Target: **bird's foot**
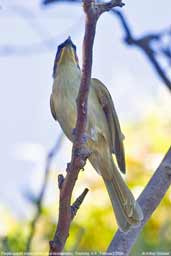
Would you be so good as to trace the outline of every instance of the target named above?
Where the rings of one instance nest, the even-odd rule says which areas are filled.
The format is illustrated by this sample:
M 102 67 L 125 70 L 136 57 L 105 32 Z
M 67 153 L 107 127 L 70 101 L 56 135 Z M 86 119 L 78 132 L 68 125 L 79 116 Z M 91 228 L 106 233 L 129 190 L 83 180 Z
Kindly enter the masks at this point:
M 81 142 L 82 144 L 86 144 L 87 142 L 90 138 L 89 134 L 87 133 L 83 133 L 82 137 L 81 138 Z M 72 131 L 72 141 L 75 142 L 77 135 L 77 130 L 75 127 Z
M 81 158 L 82 160 L 86 160 L 90 156 L 92 152 L 88 149 L 86 148 L 88 147 L 82 147 L 80 148 L 76 148 L 74 151 L 74 155 L 77 157 Z
M 92 152 L 85 147 L 80 147 L 82 148 L 77 148 L 74 150 L 74 154 L 76 157 L 77 159 L 78 157 L 79 167 L 80 169 L 84 170 L 84 167 L 87 159 L 88 159 Z
M 84 171 L 84 168 L 87 158 L 89 158 L 89 156 L 90 156 L 92 152 L 86 148 L 84 147 L 80 147 L 82 148 L 75 148 L 74 151 L 75 161 L 74 165 L 75 167 Z M 71 163 L 67 163 L 67 167 L 66 172 L 70 172 L 72 168 L 71 165 Z

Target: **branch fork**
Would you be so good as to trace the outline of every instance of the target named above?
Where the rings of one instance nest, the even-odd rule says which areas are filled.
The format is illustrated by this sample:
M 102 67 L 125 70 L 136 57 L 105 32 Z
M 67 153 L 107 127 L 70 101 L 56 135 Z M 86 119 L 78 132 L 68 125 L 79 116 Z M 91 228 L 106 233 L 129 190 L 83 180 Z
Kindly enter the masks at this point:
M 123 7 L 125 4 L 121 1 L 123 0 L 112 0 L 108 2 L 104 3 L 96 3 L 95 0 L 84 0 L 83 3 L 83 7 L 84 11 L 88 17 L 89 17 L 93 20 L 94 19 L 97 21 L 101 14 L 102 14 L 109 11 L 115 7 Z
M 154 68 L 161 79 L 170 91 L 171 91 L 171 81 L 167 73 L 165 68 L 161 65 L 159 61 L 156 57 L 156 52 L 152 46 L 152 42 L 161 40 L 161 38 L 165 33 L 168 34 L 169 32 L 168 30 L 163 32 L 148 34 L 139 38 L 136 38 L 133 34 L 126 18 L 123 13 L 117 10 L 112 10 L 113 13 L 118 16 L 122 26 L 125 33 L 124 40 L 126 44 L 131 46 L 135 46 L 142 50 L 148 58 L 150 62 Z M 160 48 L 163 53 L 165 57 L 165 58 L 170 60 L 170 50 L 168 51 L 165 47 L 163 52 Z

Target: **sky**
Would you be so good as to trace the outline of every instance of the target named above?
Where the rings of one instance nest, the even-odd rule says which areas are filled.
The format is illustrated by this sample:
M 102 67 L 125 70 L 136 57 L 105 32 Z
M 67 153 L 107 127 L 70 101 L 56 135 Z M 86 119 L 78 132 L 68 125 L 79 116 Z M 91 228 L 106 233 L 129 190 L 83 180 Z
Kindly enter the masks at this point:
M 40 5 L 41 1 L 0 0 L 0 30 L 1 34 L 0 45 L 0 82 L 1 86 L 0 105 L 1 142 L 0 200 L 2 204 L 11 209 L 19 216 L 28 216 L 23 208 L 24 202 L 23 192 L 29 189 L 38 192 L 43 172 L 47 152 L 54 144 L 61 131 L 59 126 L 53 119 L 50 112 L 49 99 L 52 87 L 52 70 L 57 47 L 62 42 L 70 35 L 76 45 L 81 66 L 82 42 L 84 31 L 84 15 L 80 4 L 53 4 L 46 8 Z M 128 48 L 122 41 L 123 33 L 117 18 L 107 12 L 99 19 L 94 46 L 93 70 L 92 76 L 98 78 L 106 84 L 112 96 L 122 125 L 129 121 L 135 122 L 144 117 L 158 102 L 161 97 L 165 103 L 164 111 L 169 111 L 171 104 L 169 100 L 169 93 L 155 73 L 143 54 L 135 48 Z M 170 0 L 160 1 L 153 0 L 145 1 L 128 0 L 123 10 L 129 21 L 136 36 L 141 36 L 146 33 L 158 31 L 168 28 L 170 24 L 170 14 L 171 4 Z M 60 171 L 65 170 L 71 146 L 66 139 L 53 164 L 54 168 Z

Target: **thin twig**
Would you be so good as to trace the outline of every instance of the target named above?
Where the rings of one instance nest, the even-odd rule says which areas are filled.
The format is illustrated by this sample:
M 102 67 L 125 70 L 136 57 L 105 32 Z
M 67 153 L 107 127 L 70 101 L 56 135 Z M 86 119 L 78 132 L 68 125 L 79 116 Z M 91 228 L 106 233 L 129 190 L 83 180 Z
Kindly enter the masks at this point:
M 124 14 L 117 10 L 112 10 L 112 13 L 116 15 L 119 19 L 124 31 L 125 35 L 124 40 L 127 45 L 131 46 L 135 46 L 142 50 L 147 57 L 150 63 L 151 63 L 158 75 L 170 91 L 171 91 L 171 81 L 167 75 L 164 69 L 161 65 L 157 59 L 156 51 L 153 49 L 152 42 L 155 41 L 159 41 L 164 33 L 166 33 L 166 31 L 153 34 L 146 35 L 136 39 L 132 32 L 127 20 Z M 169 58 L 167 57 L 165 56 L 165 58 Z
M 71 208 L 71 218 L 73 219 L 82 203 L 89 190 L 86 188 L 83 192 L 75 201 L 72 205 Z
M 36 206 L 36 212 L 31 222 L 30 227 L 30 232 L 29 236 L 27 240 L 26 247 L 26 252 L 30 252 L 30 249 L 31 245 L 36 229 L 36 224 L 42 212 L 42 206 L 46 191 L 48 182 L 48 178 L 50 170 L 51 163 L 54 156 L 56 155 L 60 148 L 63 138 L 63 134 L 61 134 L 57 140 L 55 144 L 52 149 L 51 149 L 47 155 L 45 170 L 43 181 L 39 194 L 37 198 L 35 206 Z
M 63 182 L 62 187 L 60 190 L 59 211 L 59 215 L 58 222 L 55 234 L 53 239 L 50 243 L 50 256 L 54 253 L 60 253 L 63 251 L 69 232 L 70 226 L 72 221 L 71 200 L 72 192 L 74 188 L 80 170 L 84 167 L 85 163 L 91 152 L 88 152 L 84 146 L 85 142 L 85 132 L 87 121 L 87 108 L 88 96 L 90 84 L 92 67 L 93 45 L 95 36 L 96 26 L 97 21 L 101 14 L 105 11 L 109 11 L 109 6 L 107 5 L 105 10 L 105 4 L 102 10 L 98 3 L 92 0 L 83 0 L 83 6 L 86 17 L 85 32 L 83 46 L 83 61 L 81 81 L 79 92 L 77 99 L 77 111 L 76 134 L 75 139 L 72 150 L 72 155 L 71 162 L 68 168 L 67 174 Z M 122 0 L 111 0 L 111 9 L 115 6 L 122 6 Z M 87 193 L 85 192 L 83 195 Z
M 155 210 L 158 206 L 171 184 L 171 146 L 170 148 L 160 165 L 147 185 L 144 190 L 141 194 L 138 199 L 139 204 L 144 214 L 144 218 L 140 225 L 126 233 L 124 233 L 118 230 L 110 244 L 109 249 L 108 247 L 108 252 L 118 252 L 118 254 L 126 256 L 129 255 L 130 252 L 132 248 L 135 243 L 137 238 L 145 224 L 149 219 Z

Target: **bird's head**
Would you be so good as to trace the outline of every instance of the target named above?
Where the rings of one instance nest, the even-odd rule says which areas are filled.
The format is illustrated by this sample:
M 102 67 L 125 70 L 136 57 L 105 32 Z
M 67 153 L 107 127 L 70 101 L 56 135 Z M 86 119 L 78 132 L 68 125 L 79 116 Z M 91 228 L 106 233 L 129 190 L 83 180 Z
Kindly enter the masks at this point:
M 57 70 L 60 65 L 63 65 L 71 63 L 77 65 L 78 69 L 79 67 L 78 58 L 76 52 L 76 47 L 73 43 L 70 36 L 63 43 L 59 45 L 57 51 L 54 63 L 53 74 L 53 78 L 55 78 L 57 73 Z

